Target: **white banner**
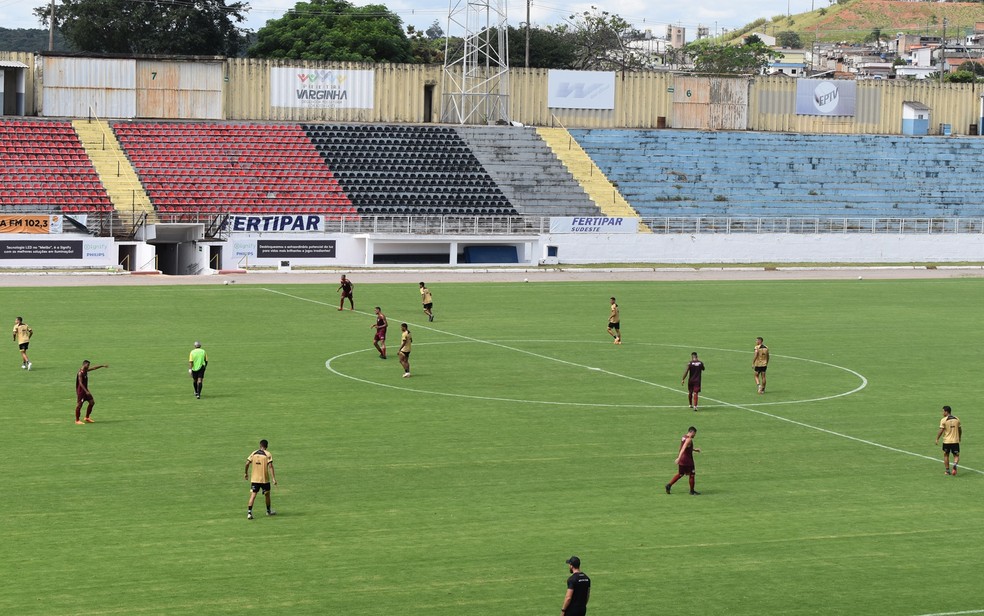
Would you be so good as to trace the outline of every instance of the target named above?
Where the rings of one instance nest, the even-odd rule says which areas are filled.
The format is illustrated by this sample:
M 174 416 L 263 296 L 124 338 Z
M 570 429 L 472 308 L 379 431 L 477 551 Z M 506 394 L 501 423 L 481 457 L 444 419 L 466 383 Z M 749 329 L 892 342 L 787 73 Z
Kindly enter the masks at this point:
M 255 233 L 262 232 L 320 232 L 324 230 L 324 221 L 322 216 L 307 214 L 272 214 L 270 215 L 242 215 L 230 216 L 225 223 L 224 230 L 231 232 Z
M 796 115 L 832 116 L 855 116 L 857 84 L 854 80 L 830 80 L 798 79 L 796 95 Z
M 596 109 L 611 110 L 615 108 L 615 72 L 572 71 L 566 70 L 549 70 L 548 75 L 548 108 L 577 109 Z
M 550 217 L 550 234 L 633 234 L 638 232 L 639 218 L 607 217 Z
M 337 70 L 273 67 L 270 71 L 271 105 L 275 107 L 302 108 L 362 109 L 372 109 L 374 105 L 374 71 L 358 70 Z

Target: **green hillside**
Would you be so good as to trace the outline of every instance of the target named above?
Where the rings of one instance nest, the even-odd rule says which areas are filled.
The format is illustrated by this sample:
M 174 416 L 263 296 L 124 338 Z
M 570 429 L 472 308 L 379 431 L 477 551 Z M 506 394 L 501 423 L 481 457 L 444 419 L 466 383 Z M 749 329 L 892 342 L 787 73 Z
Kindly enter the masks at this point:
M 870 39 L 873 31 L 879 30 L 883 40 L 894 38 L 897 32 L 941 36 L 945 18 L 948 36 L 962 36 L 965 32 L 973 31 L 975 22 L 984 22 L 984 3 L 977 2 L 973 3 L 902 2 L 889 0 L 849 0 L 842 3 L 826 6 L 813 11 L 789 16 L 777 15 L 770 20 L 757 20 L 728 35 L 729 39 L 733 39 L 755 31 L 772 35 L 785 31 L 797 32 L 806 46 L 816 40 L 822 42 L 862 42 L 866 39 Z M 818 0 L 817 5 L 826 3 Z

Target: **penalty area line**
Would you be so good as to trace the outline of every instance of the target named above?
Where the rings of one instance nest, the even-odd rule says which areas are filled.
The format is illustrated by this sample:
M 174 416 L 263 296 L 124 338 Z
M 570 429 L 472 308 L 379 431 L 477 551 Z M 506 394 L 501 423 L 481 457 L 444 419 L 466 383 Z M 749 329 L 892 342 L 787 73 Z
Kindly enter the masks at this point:
M 932 613 L 917 615 L 920 616 L 960 616 L 976 614 L 984 614 L 984 609 L 978 609 L 976 610 L 957 611 L 949 612 L 944 612 Z

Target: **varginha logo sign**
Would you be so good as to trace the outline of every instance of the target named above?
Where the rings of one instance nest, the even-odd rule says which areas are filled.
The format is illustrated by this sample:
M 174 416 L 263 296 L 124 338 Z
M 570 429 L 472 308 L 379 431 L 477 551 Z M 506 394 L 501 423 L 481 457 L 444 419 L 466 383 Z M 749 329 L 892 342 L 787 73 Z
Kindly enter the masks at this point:
M 333 108 L 372 109 L 374 105 L 374 71 L 309 69 L 299 68 L 275 68 L 270 68 L 271 105 L 275 107 L 304 108 Z
M 796 110 L 796 115 L 847 116 L 854 116 L 856 112 L 856 101 L 857 83 L 852 80 L 823 80 L 801 79 L 797 81 Z
M 616 74 L 612 72 L 575 71 L 559 70 L 549 70 L 548 75 L 548 107 L 562 109 L 601 109 L 610 110 L 615 108 L 615 82 Z

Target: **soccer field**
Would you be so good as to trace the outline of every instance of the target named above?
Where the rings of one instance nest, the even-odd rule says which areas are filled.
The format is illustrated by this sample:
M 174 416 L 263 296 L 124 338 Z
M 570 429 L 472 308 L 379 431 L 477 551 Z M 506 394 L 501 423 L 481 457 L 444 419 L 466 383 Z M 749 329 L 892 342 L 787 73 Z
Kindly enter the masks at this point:
M 0 289 L 9 328 L 18 314 L 34 329 L 31 372 L 21 370 L 16 345 L 10 342 L 2 365 L 4 446 L 8 466 L 0 524 L 4 561 L 0 614 L 240 614 L 251 608 L 273 614 L 537 615 L 559 613 L 568 573 L 564 560 L 576 553 L 593 582 L 589 614 L 621 616 L 655 614 L 844 614 L 899 615 L 984 614 L 984 468 L 979 452 L 984 287 L 980 279 L 897 281 L 433 283 L 435 322 L 422 314 L 417 283 L 361 285 L 355 275 L 357 311 L 337 311 L 336 285 L 230 285 Z M 243 463 L 262 437 L 269 440 L 280 484 L 272 493 L 278 515 L 247 520 Z M 936 437 L 942 404 L 949 404 L 965 426 L 960 475 L 945 476 Z M 691 424 L 697 426 L 697 496 L 688 496 L 685 478 L 665 495 L 680 438 Z M 111 367 L 91 373 L 95 424 L 74 425 L 74 377 L 83 359 Z M 693 350 L 706 363 L 700 412 L 689 411 L 680 378 Z M 751 361 L 755 336 L 763 336 L 772 353 L 767 394 L 756 394 Z M 202 399 L 195 400 L 186 360 L 196 339 L 210 356 Z M 396 358 L 400 322 L 408 322 L 413 335 L 412 378 L 404 379 Z M 372 350 L 373 305 L 389 316 L 389 360 Z M 624 345 L 614 346 L 605 331 L 610 295 L 621 305 Z

